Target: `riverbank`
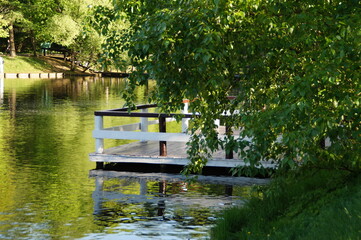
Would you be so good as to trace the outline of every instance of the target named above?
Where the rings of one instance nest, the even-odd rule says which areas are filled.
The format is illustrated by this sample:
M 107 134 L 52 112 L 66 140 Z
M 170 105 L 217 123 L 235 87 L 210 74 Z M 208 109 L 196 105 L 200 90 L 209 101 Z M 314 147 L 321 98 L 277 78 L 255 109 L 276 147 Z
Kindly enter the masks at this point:
M 92 74 L 87 71 L 85 72 L 79 67 L 74 70 L 75 71 L 71 70 L 70 63 L 67 62 L 60 59 L 50 57 L 38 56 L 40 57 L 22 56 L 18 56 L 14 58 L 7 56 L 2 56 L 4 60 L 4 73 L 34 73 L 38 74 L 43 73 L 62 73 L 66 75 L 87 75 Z
M 225 239 L 229 240 L 236 239 L 296 239 L 303 239 L 361 239 L 361 178 L 360 174 L 339 170 L 327 170 L 305 169 L 307 168 L 294 172 L 287 173 L 286 176 L 278 177 L 268 186 L 259 188 L 254 197 L 243 207 L 237 207 L 229 209 L 223 213 L 223 218 L 212 231 L 213 239 Z

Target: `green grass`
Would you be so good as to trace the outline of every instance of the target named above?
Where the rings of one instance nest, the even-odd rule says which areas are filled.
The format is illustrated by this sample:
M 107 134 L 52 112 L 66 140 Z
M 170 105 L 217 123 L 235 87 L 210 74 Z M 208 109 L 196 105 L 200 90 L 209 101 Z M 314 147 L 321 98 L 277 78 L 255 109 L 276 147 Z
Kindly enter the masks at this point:
M 279 177 L 262 191 L 259 198 L 253 198 L 243 207 L 231 208 L 224 212 L 222 217 L 212 232 L 212 239 L 225 239 L 229 240 L 236 239 L 268 239 L 272 240 L 285 239 L 304 240 L 323 239 L 327 240 L 332 239 L 361 239 L 361 176 L 358 174 L 353 174 L 332 170 L 323 170 L 305 169 L 300 172 L 289 174 L 285 177 Z
M 43 60 L 38 58 L 32 57 L 18 56 L 14 58 L 9 57 L 7 56 L 3 56 L 4 60 L 4 72 L 7 73 L 33 73 L 50 72 L 53 70 L 52 66 L 47 63 Z

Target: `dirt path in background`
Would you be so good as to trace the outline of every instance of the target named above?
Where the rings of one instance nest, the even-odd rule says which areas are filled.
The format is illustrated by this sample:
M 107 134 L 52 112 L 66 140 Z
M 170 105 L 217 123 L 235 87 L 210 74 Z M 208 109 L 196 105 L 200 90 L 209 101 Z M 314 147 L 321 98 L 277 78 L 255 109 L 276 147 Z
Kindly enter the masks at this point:
M 61 59 L 56 58 L 47 56 L 41 56 L 38 58 L 42 59 L 52 66 L 52 70 L 51 71 L 55 72 L 59 72 L 70 73 L 80 75 L 87 75 L 91 74 L 89 71 L 83 72 L 83 68 L 79 67 L 74 71 L 71 71 L 71 66 L 70 62 L 67 62 Z

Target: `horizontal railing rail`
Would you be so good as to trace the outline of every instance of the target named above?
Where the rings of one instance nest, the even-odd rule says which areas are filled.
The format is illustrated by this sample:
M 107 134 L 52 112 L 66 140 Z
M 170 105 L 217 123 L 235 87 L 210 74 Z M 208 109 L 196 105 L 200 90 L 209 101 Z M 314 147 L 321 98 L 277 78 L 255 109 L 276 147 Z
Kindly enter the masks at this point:
M 123 117 L 121 116 L 128 117 L 144 117 L 153 118 L 164 117 L 168 118 L 178 116 L 182 116 L 182 118 L 193 118 L 194 116 L 193 114 L 189 114 L 187 110 L 188 109 L 188 103 L 185 103 L 185 108 L 187 109 L 183 109 L 183 113 L 172 113 L 168 114 L 162 113 L 151 113 L 143 111 L 144 112 L 133 112 L 131 111 L 142 110 L 151 108 L 155 108 L 158 106 L 155 104 L 137 105 L 136 108 L 127 108 L 129 107 L 124 108 L 105 110 L 95 111 L 94 114 L 96 116 L 118 116 Z
M 192 118 L 195 116 L 192 114 L 181 114 L 173 113 L 169 114 L 159 113 L 154 113 L 134 112 L 129 112 L 131 113 L 125 112 L 120 112 L 108 110 L 105 110 L 101 111 L 97 111 L 94 113 L 96 117 L 97 116 L 110 116 L 129 117 L 140 117 L 155 118 L 162 117 L 169 118 L 177 116 L 182 116 L 182 118 Z

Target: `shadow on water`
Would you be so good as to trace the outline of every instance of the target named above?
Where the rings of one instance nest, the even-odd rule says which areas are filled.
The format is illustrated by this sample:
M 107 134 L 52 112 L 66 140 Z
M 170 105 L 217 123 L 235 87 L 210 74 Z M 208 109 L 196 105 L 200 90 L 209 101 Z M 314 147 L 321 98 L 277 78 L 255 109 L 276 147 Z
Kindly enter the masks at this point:
M 108 163 L 104 165 L 104 170 L 125 171 L 150 172 L 154 172 L 175 173 L 179 173 L 183 170 L 183 166 L 179 165 L 168 165 L 148 164 L 126 163 Z M 202 171 L 202 175 L 225 176 L 231 176 L 230 168 L 222 167 L 204 167 Z

